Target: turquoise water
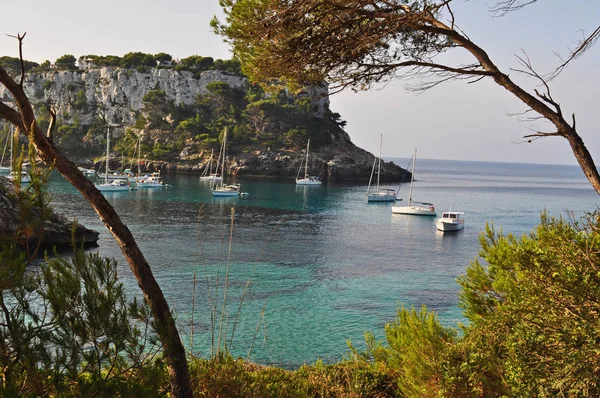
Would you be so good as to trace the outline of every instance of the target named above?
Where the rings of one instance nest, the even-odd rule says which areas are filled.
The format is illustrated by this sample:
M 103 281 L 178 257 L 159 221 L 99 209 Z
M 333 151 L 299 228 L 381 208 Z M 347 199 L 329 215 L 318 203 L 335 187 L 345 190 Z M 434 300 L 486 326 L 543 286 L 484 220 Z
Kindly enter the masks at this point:
M 392 215 L 389 203 L 366 203 L 366 185 L 296 186 L 293 179 L 238 179 L 248 197 L 212 199 L 208 185 L 192 175 L 166 175 L 169 188 L 107 193 L 107 197 L 134 234 L 178 319 L 185 344 L 190 347 L 193 327 L 193 353 L 207 357 L 218 343 L 221 329 L 221 347 L 225 341 L 233 354 L 261 363 L 294 367 L 306 362 L 339 360 L 347 351 L 347 339 L 361 348 L 364 331 L 370 330 L 381 337 L 385 323 L 393 321 L 398 305 L 426 305 L 437 312 L 444 325 L 455 325 L 463 319 L 458 305 L 458 286 L 455 279 L 479 253 L 479 236 L 488 221 L 506 233 L 529 233 L 539 221 L 540 212 L 545 209 L 557 217 L 569 209 L 578 213 L 595 209 L 600 200 L 577 166 L 532 165 L 432 160 L 418 160 L 413 199 L 434 203 L 439 213 L 448 209 L 466 212 L 466 227 L 462 232 L 445 235 L 436 231 L 433 218 Z M 58 175 L 53 175 L 50 186 L 54 207 L 70 218 L 77 217 L 80 222 L 101 232 L 98 252 L 118 259 L 129 295 L 139 295 L 139 289 L 118 248 L 91 208 L 72 187 Z M 232 207 L 235 211 L 231 248 L 229 253 L 230 220 Z M 228 278 L 225 313 L 222 309 L 225 278 Z M 210 303 L 218 309 L 211 327 Z M 407 200 L 408 188 L 406 183 L 400 190 L 400 196 Z M 396 158 L 396 164 L 406 166 L 409 160 Z

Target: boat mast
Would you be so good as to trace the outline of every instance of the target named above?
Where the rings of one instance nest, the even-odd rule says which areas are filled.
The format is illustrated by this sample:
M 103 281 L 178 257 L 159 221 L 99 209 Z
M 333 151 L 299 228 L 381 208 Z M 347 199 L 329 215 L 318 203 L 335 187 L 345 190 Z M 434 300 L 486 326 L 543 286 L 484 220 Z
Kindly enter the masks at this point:
M 308 139 L 307 146 L 306 155 L 305 172 L 305 179 L 308 178 L 308 171 L 307 173 L 308 167 L 309 151 L 310 139 Z
M 140 169 L 141 161 L 141 133 L 138 138 L 138 173 L 137 173 L 139 178 L 141 175 L 141 167 Z
M 222 160 L 222 164 L 221 175 L 223 178 L 221 185 L 224 185 L 224 180 L 226 172 L 225 168 L 226 150 L 227 129 L 228 128 L 225 128 L 224 133 L 222 151 L 222 155 L 223 153 Z
M 413 161 L 411 173 L 411 179 L 409 193 L 409 200 L 408 207 L 412 206 L 411 205 L 412 199 L 412 190 L 414 177 L 414 173 L 416 161 L 416 155 L 417 151 L 415 148 L 413 156 Z
M 110 138 L 110 126 L 111 125 L 107 124 L 107 143 L 106 162 L 106 169 L 105 182 L 108 183 L 109 179 L 108 172 L 109 174 L 109 158 Z
M 2 157 L 0 161 L 0 166 L 3 164 L 5 153 L 6 150 L 8 145 L 8 138 L 12 136 L 11 132 L 12 131 L 7 131 L 7 140 L 6 140 L 2 155 Z M 11 130 L 15 127 L 13 127 L 11 126 Z
M 377 191 L 375 192 L 379 192 L 380 174 L 381 159 L 382 147 L 382 134 L 380 134 L 380 147 L 378 163 L 377 186 Z
M 13 154 L 14 136 L 14 126 L 10 134 L 10 157 L 9 168 L 9 172 L 12 176 L 13 170 Z

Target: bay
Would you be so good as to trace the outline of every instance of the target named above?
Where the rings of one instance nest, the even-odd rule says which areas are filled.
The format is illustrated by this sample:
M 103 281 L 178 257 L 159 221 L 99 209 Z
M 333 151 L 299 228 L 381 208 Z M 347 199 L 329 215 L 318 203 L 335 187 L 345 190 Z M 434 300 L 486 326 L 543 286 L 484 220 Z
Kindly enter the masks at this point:
M 166 188 L 106 193 L 108 199 L 134 234 L 177 318 L 185 345 L 196 355 L 206 357 L 225 344 L 234 356 L 248 357 L 254 362 L 291 368 L 321 359 L 327 362 L 338 360 L 347 352 L 347 340 L 362 348 L 364 331 L 370 330 L 382 338 L 384 325 L 393 321 L 397 308 L 402 305 L 419 307 L 424 304 L 436 311 L 444 325 L 455 326 L 464 319 L 458 306 L 458 286 L 455 279 L 479 253 L 479 237 L 488 222 L 506 234 L 528 234 L 538 223 L 544 209 L 554 216 L 565 216 L 567 210 L 579 215 L 596 209 L 600 199 L 577 166 L 472 162 L 418 159 L 412 199 L 434 203 L 438 213 L 450 209 L 467 213 L 464 231 L 443 234 L 435 229 L 434 219 L 391 214 L 390 203 L 366 203 L 366 185 L 325 184 L 321 186 L 296 186 L 293 179 L 237 178 L 248 196 L 234 199 L 212 197 L 208 185 L 194 175 L 165 175 Z M 119 260 L 121 277 L 130 296 L 140 296 L 139 289 L 119 249 L 90 206 L 61 176 L 53 174 L 49 185 L 53 207 L 65 215 L 101 232 L 98 253 Z M 408 184 L 403 184 L 398 195 L 408 201 Z M 409 159 L 392 159 L 400 166 L 407 167 Z M 216 308 L 211 321 L 210 308 Z M 395 183 L 385 188 L 399 188 Z

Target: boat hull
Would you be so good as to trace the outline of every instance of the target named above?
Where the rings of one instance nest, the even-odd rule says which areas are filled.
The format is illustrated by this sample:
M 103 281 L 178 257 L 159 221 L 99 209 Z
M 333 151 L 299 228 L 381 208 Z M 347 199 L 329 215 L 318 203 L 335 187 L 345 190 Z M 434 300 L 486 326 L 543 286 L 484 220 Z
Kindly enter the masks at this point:
M 464 222 L 449 222 L 437 221 L 436 224 L 436 228 L 440 231 L 444 232 L 459 231 L 463 229 L 464 227 Z
M 101 192 L 111 192 L 126 191 L 130 190 L 130 184 L 124 180 L 119 180 L 108 183 L 98 184 L 95 185 L 97 189 Z
M 165 186 L 161 183 L 151 182 L 136 182 L 137 188 L 161 188 Z
M 408 206 L 400 207 L 392 206 L 392 213 L 395 214 L 415 215 L 422 216 L 436 216 L 435 209 L 431 206 Z
M 214 176 L 201 176 L 200 179 L 201 181 L 205 181 L 218 183 L 223 181 L 223 179 L 222 177 Z
M 321 181 L 316 179 L 310 178 L 306 179 L 296 179 L 296 184 L 299 185 L 321 185 L 322 183 Z
M 125 186 L 126 187 L 120 186 L 113 186 L 109 184 L 110 185 L 97 185 L 96 188 L 101 192 L 114 192 L 125 191 L 129 191 L 129 187 Z
M 367 197 L 368 202 L 395 202 L 397 199 L 395 194 L 389 194 L 385 192 L 382 193 L 368 194 Z
M 235 197 L 240 195 L 240 192 L 238 191 L 217 191 L 213 190 L 212 192 L 212 196 L 217 197 Z

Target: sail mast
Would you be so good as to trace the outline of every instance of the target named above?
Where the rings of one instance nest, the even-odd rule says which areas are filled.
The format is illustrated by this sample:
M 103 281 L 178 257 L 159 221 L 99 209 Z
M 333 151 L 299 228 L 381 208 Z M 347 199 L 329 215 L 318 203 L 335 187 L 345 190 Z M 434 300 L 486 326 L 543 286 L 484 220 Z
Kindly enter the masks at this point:
M 308 167 L 309 151 L 310 139 L 308 139 L 307 146 L 306 154 L 305 171 L 305 178 L 308 178 Z
M 381 159 L 382 147 L 382 134 L 380 134 L 380 147 L 378 163 L 378 167 L 377 184 L 377 191 L 375 192 L 379 192 L 380 174 Z
M 105 182 L 108 183 L 109 177 L 108 175 L 109 171 L 109 162 L 110 134 L 110 126 L 111 125 L 107 124 L 107 142 L 106 161 L 106 172 L 105 177 L 106 175 Z
M 416 161 L 416 155 L 417 151 L 416 148 L 415 148 L 413 156 L 413 161 L 411 173 L 411 179 L 409 193 L 409 200 L 408 207 L 412 206 L 411 205 L 412 199 L 412 190 L 414 177 L 414 173 Z

